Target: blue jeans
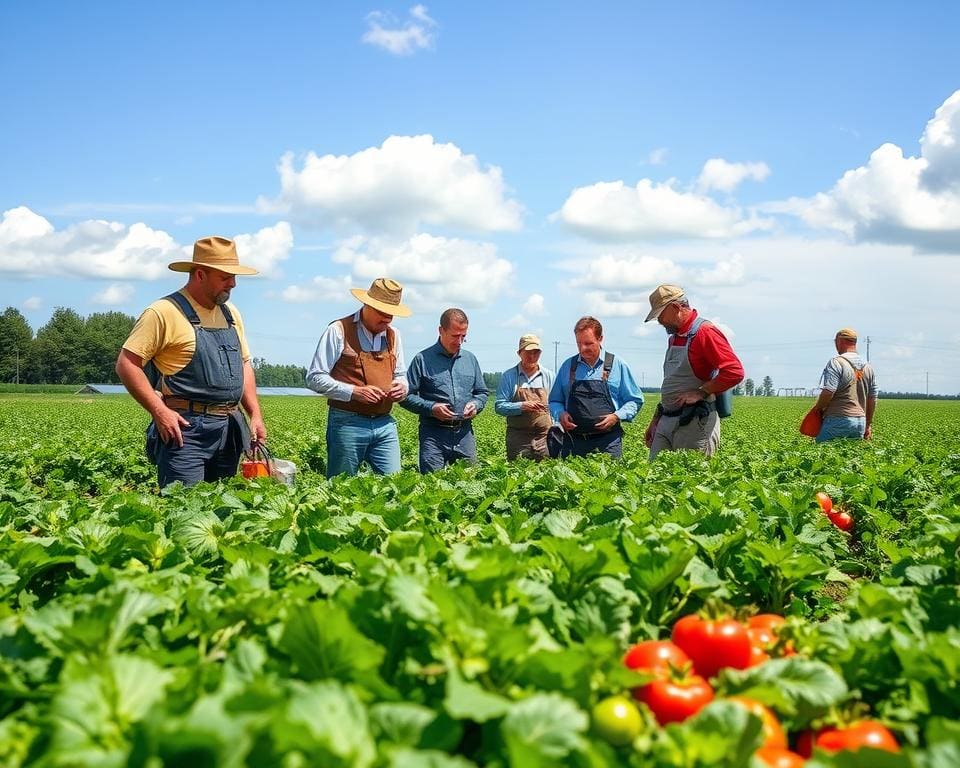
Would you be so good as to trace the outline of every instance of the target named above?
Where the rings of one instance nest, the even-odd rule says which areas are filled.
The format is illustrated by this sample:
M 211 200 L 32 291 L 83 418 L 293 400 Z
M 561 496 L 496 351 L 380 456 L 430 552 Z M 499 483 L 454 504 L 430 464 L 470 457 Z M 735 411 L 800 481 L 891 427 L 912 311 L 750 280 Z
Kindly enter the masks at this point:
M 439 470 L 459 460 L 465 460 L 470 464 L 475 464 L 477 459 L 476 439 L 470 423 L 464 423 L 454 428 L 435 426 L 421 422 L 419 426 L 419 471 L 424 474 Z
M 328 478 L 341 474 L 356 475 L 363 460 L 367 462 L 376 474 L 386 475 L 400 472 L 400 451 L 396 422 L 389 414 L 373 418 L 330 407 L 328 411 L 326 438 L 328 456 L 326 474 Z
M 182 447 L 173 442 L 167 443 L 159 442 L 156 453 L 159 486 L 162 488 L 178 480 L 188 487 L 202 481 L 213 482 L 236 474 L 239 460 L 247 439 L 238 420 L 244 418 L 238 414 L 231 416 L 178 412 L 191 423 L 189 427 L 180 427 L 184 443 Z
M 622 440 L 623 432 L 622 428 L 617 427 L 605 433 L 588 437 L 578 437 L 575 432 L 571 435 L 570 456 L 585 456 L 591 453 L 606 453 L 616 458 L 620 458 L 622 454 Z
M 853 417 L 831 416 L 824 419 L 820 431 L 815 440 L 820 443 L 839 438 L 847 438 L 862 439 L 865 431 L 866 422 L 865 417 Z

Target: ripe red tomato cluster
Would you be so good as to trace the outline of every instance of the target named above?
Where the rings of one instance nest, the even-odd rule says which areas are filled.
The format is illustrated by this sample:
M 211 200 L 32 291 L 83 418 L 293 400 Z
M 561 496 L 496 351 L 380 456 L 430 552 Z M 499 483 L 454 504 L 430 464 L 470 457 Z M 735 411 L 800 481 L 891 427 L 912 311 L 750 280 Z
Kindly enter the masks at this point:
M 779 640 L 778 633 L 786 620 L 778 614 L 756 614 L 742 623 L 731 617 L 706 618 L 693 614 L 681 618 L 673 626 L 671 640 L 648 640 L 633 645 L 624 656 L 624 663 L 628 668 L 651 675 L 651 681 L 633 690 L 633 698 L 645 704 L 661 726 L 686 720 L 714 699 L 714 691 L 708 680 L 725 667 L 741 669 L 769 660 L 772 649 L 783 655 L 793 655 L 793 649 Z M 763 743 L 756 753 L 757 759 L 772 768 L 796 768 L 803 765 L 815 748 L 831 751 L 852 750 L 869 747 L 895 752 L 899 750 L 896 739 L 882 724 L 868 719 L 806 732 L 799 737 L 796 752 L 789 751 L 786 735 L 775 713 L 758 701 L 743 697 L 734 696 L 727 700 L 745 708 L 761 720 L 763 727 Z
M 829 495 L 822 491 L 816 493 L 815 498 L 821 509 L 827 516 L 831 523 L 844 532 L 851 532 L 855 526 L 855 522 L 853 516 L 848 512 L 839 507 L 835 508 Z

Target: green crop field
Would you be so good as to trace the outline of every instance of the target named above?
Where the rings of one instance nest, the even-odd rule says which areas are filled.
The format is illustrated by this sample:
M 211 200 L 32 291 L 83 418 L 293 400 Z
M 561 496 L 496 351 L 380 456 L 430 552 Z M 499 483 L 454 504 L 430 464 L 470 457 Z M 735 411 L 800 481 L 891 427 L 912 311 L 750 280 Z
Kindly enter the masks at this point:
M 815 445 L 796 431 L 809 400 L 740 398 L 724 427 L 721 455 L 668 454 L 649 464 L 641 441 L 652 404 L 627 431 L 624 458 L 507 464 L 503 460 L 504 423 L 488 409 L 476 420 L 481 463 L 420 477 L 416 467 L 416 421 L 399 412 L 404 473 L 389 477 L 323 478 L 325 407 L 320 399 L 263 398 L 271 449 L 301 468 L 296 487 L 243 479 L 159 493 L 141 447 L 147 415 L 128 397 L 0 394 L 0 766 L 375 766 L 437 768 L 476 766 L 763 766 L 754 753 L 766 737 L 760 720 L 728 697 L 741 695 L 768 705 L 790 737 L 859 720 L 881 721 L 897 738 L 900 753 L 816 751 L 806 766 L 960 767 L 960 403 L 880 401 L 873 441 Z M 677 619 L 702 609 L 739 618 L 773 612 L 787 617 L 760 662 L 739 670 L 731 662 L 709 679 L 715 700 L 684 721 L 661 727 L 645 703 L 625 739 L 612 734 L 597 703 L 654 684 L 656 673 L 626 669 L 623 655 L 634 642 L 668 638 Z M 820 490 L 855 518 L 852 534 L 833 525 L 814 500 Z

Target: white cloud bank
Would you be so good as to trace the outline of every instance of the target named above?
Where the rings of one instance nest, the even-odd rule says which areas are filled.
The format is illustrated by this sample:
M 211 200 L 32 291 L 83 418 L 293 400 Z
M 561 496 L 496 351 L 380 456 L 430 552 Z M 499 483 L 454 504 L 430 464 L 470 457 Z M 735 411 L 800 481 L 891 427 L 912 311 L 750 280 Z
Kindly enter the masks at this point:
M 769 168 L 764 162 L 732 163 L 720 158 L 712 158 L 705 163 L 697 182 L 697 188 L 702 191 L 707 191 L 713 189 L 728 193 L 733 191 L 739 184 L 748 179 L 760 182 L 764 181 L 770 174 Z
M 25 277 L 69 276 L 118 280 L 153 280 L 166 276 L 169 262 L 192 258 L 192 245 L 180 246 L 168 233 L 153 229 L 142 223 L 128 225 L 100 220 L 87 220 L 58 231 L 47 219 L 22 206 L 5 211 L 0 222 L 0 272 Z M 286 259 L 292 246 L 292 234 L 288 223 L 279 222 L 252 235 L 236 236 L 241 261 L 270 273 L 280 261 Z
M 288 302 L 308 302 L 323 299 L 349 299 L 348 287 L 367 287 L 376 277 L 389 276 L 404 285 L 403 301 L 415 308 L 435 308 L 440 305 L 473 308 L 488 306 L 496 301 L 512 283 L 515 269 L 512 263 L 498 256 L 496 246 L 491 243 L 441 237 L 421 233 L 406 239 L 396 240 L 358 236 L 342 241 L 331 256 L 334 263 L 345 265 L 350 269 L 350 277 L 336 278 L 315 277 L 306 287 L 288 286 L 280 295 Z
M 298 170 L 291 153 L 284 154 L 278 166 L 282 192 L 277 200 L 259 199 L 260 210 L 283 212 L 308 225 L 352 232 L 358 228 L 373 234 L 389 233 L 411 235 L 421 224 L 461 228 L 473 231 L 503 231 L 520 229 L 522 205 L 508 198 L 500 167 L 482 168 L 474 155 L 465 154 L 453 143 L 439 144 L 429 135 L 414 136 L 391 136 L 379 147 L 371 147 L 348 156 L 307 154 Z
M 428 15 L 427 9 L 422 3 L 412 7 L 409 12 L 409 19 L 402 24 L 394 15 L 388 12 L 376 11 L 371 12 L 366 16 L 367 30 L 361 38 L 363 42 L 380 48 L 398 56 L 408 56 L 419 50 L 432 48 L 436 38 L 437 22 Z
M 867 164 L 844 173 L 831 190 L 808 199 L 792 199 L 783 204 L 768 206 L 768 210 L 794 213 L 810 226 L 842 232 L 855 241 L 910 245 L 922 252 L 960 252 L 960 91 L 956 91 L 941 105 L 926 126 L 920 141 L 920 157 L 905 156 L 900 146 L 885 143 L 872 153 Z
M 92 297 L 92 303 L 108 306 L 117 306 L 124 305 L 132 299 L 135 293 L 135 287 L 128 283 L 112 283 Z
M 643 178 L 633 188 L 622 181 L 600 182 L 573 190 L 558 213 L 554 217 L 579 234 L 595 240 L 618 241 L 661 240 L 671 238 L 726 238 L 772 227 L 771 222 L 731 205 L 722 205 L 703 193 L 678 189 L 673 180 L 659 183 Z M 710 183 L 728 183 L 715 174 Z

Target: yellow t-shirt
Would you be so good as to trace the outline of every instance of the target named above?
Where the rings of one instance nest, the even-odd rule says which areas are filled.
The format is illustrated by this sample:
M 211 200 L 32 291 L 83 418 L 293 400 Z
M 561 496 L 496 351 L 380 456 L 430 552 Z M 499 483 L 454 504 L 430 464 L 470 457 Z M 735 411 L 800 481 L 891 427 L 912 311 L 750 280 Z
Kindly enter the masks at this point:
M 166 299 L 160 299 L 151 304 L 141 315 L 122 347 L 140 357 L 144 365 L 152 359 L 161 374 L 167 376 L 177 373 L 188 365 L 195 353 L 196 343 L 194 328 L 177 305 Z M 180 290 L 181 294 L 186 297 L 200 319 L 201 327 L 210 328 L 227 328 L 228 324 L 219 306 L 207 309 L 198 304 L 186 290 Z M 242 359 L 246 362 L 251 358 L 245 336 L 242 317 L 232 303 L 228 302 L 227 306 L 232 315 L 239 339 Z

